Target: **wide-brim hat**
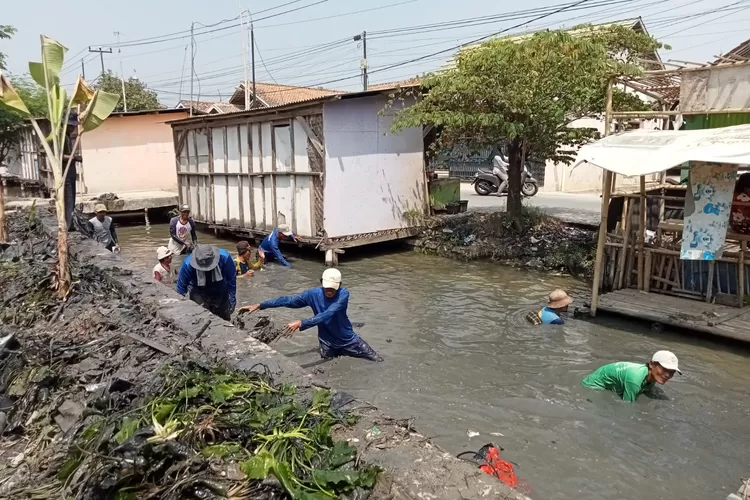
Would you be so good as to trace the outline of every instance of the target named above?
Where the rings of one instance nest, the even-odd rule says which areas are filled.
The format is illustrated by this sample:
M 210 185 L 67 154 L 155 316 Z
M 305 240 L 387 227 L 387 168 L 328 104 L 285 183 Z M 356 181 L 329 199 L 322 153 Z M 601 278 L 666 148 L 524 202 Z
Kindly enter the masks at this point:
M 160 246 L 157 250 L 157 260 L 161 261 L 162 260 L 168 257 L 173 255 L 173 252 L 170 250 L 165 246 Z
M 220 259 L 220 254 L 218 248 L 212 245 L 204 244 L 197 244 L 195 247 L 190 258 L 191 260 L 191 266 L 197 270 L 206 272 L 215 269 L 219 263 Z
M 573 300 L 566 292 L 558 288 L 548 295 L 548 303 L 547 307 L 554 309 L 560 309 L 565 307 L 571 304 Z
M 280 224 L 278 227 L 279 232 L 283 234 L 285 236 L 293 236 L 293 233 L 287 224 Z

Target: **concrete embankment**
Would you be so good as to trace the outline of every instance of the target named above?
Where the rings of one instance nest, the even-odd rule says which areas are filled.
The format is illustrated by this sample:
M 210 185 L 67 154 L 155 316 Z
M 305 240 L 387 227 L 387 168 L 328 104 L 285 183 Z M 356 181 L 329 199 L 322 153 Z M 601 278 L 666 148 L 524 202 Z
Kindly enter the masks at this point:
M 413 429 L 410 422 L 394 420 L 378 409 L 360 402 L 353 411 L 360 418 L 354 427 L 338 430 L 338 437 L 345 439 L 358 448 L 360 461 L 381 466 L 384 470 L 371 497 L 375 499 L 409 499 L 458 500 L 494 498 L 523 500 L 527 497 L 506 487 L 503 483 L 481 472 L 473 465 L 459 460 L 430 442 L 430 440 Z M 176 331 L 187 332 L 182 342 L 198 346 L 210 359 L 216 359 L 247 371 L 260 364 L 267 366 L 277 379 L 294 384 L 299 387 L 324 386 L 319 380 L 285 357 L 241 330 L 211 314 L 202 308 L 178 295 L 170 288 L 153 282 L 149 274 L 134 263 L 106 251 L 92 242 L 73 235 L 70 252 L 75 260 L 92 265 L 145 306 L 157 305 L 159 317 L 175 327 Z M 45 232 L 52 237 L 57 233 L 52 218 L 44 217 L 43 222 Z M 376 427 L 378 431 L 376 436 L 371 430 Z

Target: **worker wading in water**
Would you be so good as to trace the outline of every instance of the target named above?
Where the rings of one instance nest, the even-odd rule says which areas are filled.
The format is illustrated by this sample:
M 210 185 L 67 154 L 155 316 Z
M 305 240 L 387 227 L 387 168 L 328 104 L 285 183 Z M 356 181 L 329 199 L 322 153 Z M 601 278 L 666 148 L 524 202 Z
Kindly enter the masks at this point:
M 229 321 L 236 304 L 236 273 L 235 264 L 229 253 L 212 245 L 200 244 L 194 247 L 193 251 L 184 261 L 180 270 L 177 282 L 177 291 L 180 295 L 187 296 L 192 300 L 223 319 Z
M 107 214 L 107 207 L 103 204 L 97 204 L 95 207 L 95 216 L 89 220 L 89 224 L 96 240 L 100 244 L 110 251 L 119 251 L 119 246 L 118 239 L 112 219 Z
M 285 331 L 289 333 L 306 330 L 314 326 L 318 326 L 318 335 L 321 358 L 326 359 L 341 356 L 348 356 L 376 361 L 383 361 L 370 346 L 353 331 L 352 325 L 347 315 L 349 292 L 346 288 L 341 288 L 342 281 L 341 274 L 337 269 L 329 268 L 323 274 L 321 280 L 322 286 L 305 291 L 298 295 L 281 297 L 257 304 L 242 307 L 240 311 L 253 312 L 259 310 L 282 307 L 293 308 L 311 307 L 315 315 L 311 318 L 295 321 L 286 325 Z
M 662 385 L 666 384 L 675 374 L 680 372 L 676 355 L 669 351 L 662 350 L 655 353 L 649 363 L 618 362 L 605 365 L 593 372 L 582 381 L 582 385 L 587 388 L 613 391 L 625 401 L 635 402 L 639 395 L 652 389 L 655 383 Z

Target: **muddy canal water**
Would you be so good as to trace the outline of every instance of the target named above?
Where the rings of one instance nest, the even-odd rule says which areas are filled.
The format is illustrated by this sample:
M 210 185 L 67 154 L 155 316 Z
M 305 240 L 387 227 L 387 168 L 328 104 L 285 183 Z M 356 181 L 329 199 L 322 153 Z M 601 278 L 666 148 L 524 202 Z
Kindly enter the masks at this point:
M 562 327 L 532 327 L 524 322 L 525 312 L 540 305 L 553 287 L 580 288 L 581 284 L 567 278 L 538 274 L 486 263 L 461 263 L 404 252 L 343 259 L 340 268 L 351 295 L 349 314 L 352 321 L 365 324 L 357 330 L 386 360 L 379 364 L 344 358 L 318 366 L 333 386 L 374 403 L 396 418 L 415 417 L 416 427 L 452 453 L 477 449 L 489 441 L 504 446 L 503 457 L 518 464 L 518 474 L 533 499 L 663 499 L 702 500 L 724 498 L 747 472 L 750 443 L 750 352 L 744 348 L 696 340 L 672 332 L 653 333 L 645 326 L 601 317 L 595 324 L 572 320 Z M 623 404 L 611 393 L 593 392 L 580 387 L 581 378 L 598 366 L 614 361 L 645 361 L 656 349 L 672 349 L 679 357 L 684 375 L 675 377 L 663 390 L 662 400 L 643 397 L 635 404 Z M 271 265 L 251 279 L 243 279 L 238 286 L 238 303 L 253 303 L 282 294 L 292 294 L 317 285 L 324 264 L 308 255 L 301 259 L 290 253 L 293 270 Z M 124 255 L 153 268 L 156 247 L 167 242 L 168 228 L 164 225 L 118 228 Z M 274 346 L 303 365 L 317 361 L 315 331 L 307 331 Z M 270 314 L 277 323 L 306 317 L 308 313 L 281 309 Z M 234 253 L 234 242 L 200 234 L 200 241 L 215 243 Z

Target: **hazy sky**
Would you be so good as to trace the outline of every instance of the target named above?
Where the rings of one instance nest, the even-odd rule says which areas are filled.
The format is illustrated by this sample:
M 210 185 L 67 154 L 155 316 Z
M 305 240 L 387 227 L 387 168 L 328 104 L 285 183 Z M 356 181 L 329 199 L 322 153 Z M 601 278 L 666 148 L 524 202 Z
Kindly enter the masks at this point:
M 477 0 L 373 0 L 368 2 L 339 0 L 212 0 L 160 0 L 98 1 L 92 9 L 61 9 L 59 1 L 39 0 L 32 2 L 14 2 L 12 7 L 3 9 L 1 24 L 12 24 L 19 31 L 12 40 L 0 42 L 0 51 L 7 53 L 11 72 L 25 73 L 28 60 L 39 60 L 39 33 L 55 38 L 70 48 L 62 80 L 72 84 L 84 60 L 86 76 L 91 81 L 101 72 L 100 55 L 87 52 L 89 47 L 113 47 L 113 53 L 104 55 L 105 68 L 120 72 L 120 55 L 125 76 L 137 76 L 158 92 L 163 104 L 174 104 L 180 95 L 186 100 L 190 92 L 189 29 L 196 22 L 195 91 L 205 100 L 226 100 L 243 77 L 243 35 L 237 19 L 241 10 L 251 11 L 255 20 L 257 80 L 351 90 L 361 88 L 360 69 L 362 46 L 351 37 L 366 30 L 371 84 L 404 79 L 440 66 L 453 52 L 431 55 L 488 34 L 511 28 L 507 33 L 574 25 L 586 22 L 598 23 L 641 16 L 652 35 L 673 48 L 662 52 L 663 60 L 708 61 L 750 37 L 750 29 L 744 28 L 750 20 L 750 0 L 586 0 L 576 7 L 539 20 L 534 19 L 569 4 L 571 0 L 531 0 L 524 2 Z M 416 28 L 414 27 L 466 20 L 463 26 L 452 24 Z M 121 55 L 117 52 L 115 31 L 121 32 Z M 421 57 L 425 59 L 388 68 Z M 209 28 L 201 27 L 230 20 Z

